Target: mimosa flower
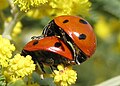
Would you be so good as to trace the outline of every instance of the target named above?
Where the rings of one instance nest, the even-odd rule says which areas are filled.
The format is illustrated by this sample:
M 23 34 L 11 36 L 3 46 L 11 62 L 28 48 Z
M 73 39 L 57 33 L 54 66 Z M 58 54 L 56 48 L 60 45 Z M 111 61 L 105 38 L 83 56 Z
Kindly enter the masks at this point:
M 90 4 L 89 0 L 52 0 L 50 1 L 49 1 L 46 3 L 40 6 L 39 7 L 38 9 L 34 9 L 29 11 L 27 14 L 27 15 L 31 17 L 31 16 L 35 18 L 41 18 L 45 16 L 49 16 L 53 17 L 53 16 L 68 15 L 78 15 L 87 16 L 89 15 L 89 11 L 91 6 L 91 2 Z
M 15 50 L 15 46 L 12 44 L 11 44 L 9 40 L 5 38 L 2 38 L 1 34 L 0 37 L 0 65 L 2 65 L 2 67 L 7 67 L 9 62 L 9 60 L 12 56 L 12 52 Z
M 12 75 L 11 79 L 12 78 L 22 78 L 31 74 L 32 74 L 32 73 L 35 69 L 35 65 L 33 61 L 31 56 L 29 56 L 29 55 L 25 57 L 20 55 L 21 54 L 16 54 L 13 59 L 10 60 L 8 71 L 9 69 L 9 71 Z
M 48 0 L 14 0 L 14 4 L 18 5 L 18 7 L 19 7 L 21 11 L 25 11 L 26 12 L 30 9 L 34 7 L 37 7 L 41 5 L 42 4 L 46 3 Z
M 55 70 L 54 71 L 55 74 L 53 74 L 54 78 L 54 82 L 60 85 L 61 86 L 68 86 L 75 83 L 77 78 L 77 74 L 74 70 L 73 71 L 71 67 L 65 67 L 65 69 L 63 65 L 58 65 L 58 67 L 57 67 L 59 71 Z
M 15 80 L 22 79 L 26 76 L 30 76 L 33 72 L 35 69 L 35 65 L 33 61 L 31 56 L 27 55 L 26 57 L 19 55 L 21 54 L 17 54 L 14 56 L 13 57 L 12 53 L 15 49 L 15 46 L 12 44 L 11 44 L 9 40 L 5 38 L 2 38 L 1 34 L 0 37 L 0 65 L 2 68 L 1 67 L 1 72 L 5 77 L 6 82 L 17 81 Z M 36 84 L 35 84 L 36 86 L 38 85 Z

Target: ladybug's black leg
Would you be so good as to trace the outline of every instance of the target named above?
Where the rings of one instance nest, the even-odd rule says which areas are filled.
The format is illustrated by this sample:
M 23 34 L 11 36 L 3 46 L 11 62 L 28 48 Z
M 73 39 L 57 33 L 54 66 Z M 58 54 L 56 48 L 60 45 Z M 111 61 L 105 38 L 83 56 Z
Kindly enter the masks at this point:
M 66 41 L 67 43 L 67 39 L 64 31 L 60 28 L 61 33 L 62 35 L 62 37 L 65 43 Z
M 32 36 L 31 39 L 34 40 L 38 40 L 42 38 L 43 38 L 42 34 L 41 36 Z
M 79 58 L 78 55 L 75 57 L 75 60 L 76 64 L 80 65 L 80 63 L 78 59 Z
M 76 57 L 76 60 L 75 60 L 78 65 L 81 65 L 79 64 L 87 60 L 88 57 L 82 52 L 80 50 Z
M 53 67 L 51 65 L 50 68 L 53 73 L 54 73 Z
M 39 63 L 40 67 L 42 71 L 42 72 L 46 73 L 44 69 L 44 67 L 42 63 Z

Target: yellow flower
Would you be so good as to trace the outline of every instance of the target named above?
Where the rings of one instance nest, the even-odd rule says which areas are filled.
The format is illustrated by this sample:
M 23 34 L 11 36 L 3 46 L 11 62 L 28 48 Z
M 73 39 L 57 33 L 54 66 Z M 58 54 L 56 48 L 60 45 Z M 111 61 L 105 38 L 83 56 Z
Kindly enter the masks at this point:
M 54 82 L 58 84 L 60 84 L 60 86 L 68 86 L 75 83 L 77 78 L 77 74 L 74 70 L 73 71 L 71 67 L 65 67 L 65 69 L 63 65 L 58 65 L 57 67 L 59 71 L 55 70 L 54 71 L 55 74 L 53 74 L 54 78 Z
M 2 38 L 1 34 L 0 36 L 0 65 L 2 65 L 2 67 L 7 67 L 8 66 L 9 58 L 13 57 L 12 56 L 12 52 L 15 50 L 15 46 L 12 44 L 11 44 L 9 40 L 5 38 Z
M 0 10 L 2 10 L 8 7 L 8 4 L 7 0 L 0 0 Z
M 26 12 L 30 9 L 34 7 L 37 7 L 41 5 L 42 4 L 46 3 L 48 0 L 14 0 L 14 4 L 18 5 L 18 7 L 19 7 L 21 11 L 25 11 Z
M 75 14 L 81 15 L 85 17 L 85 16 L 89 16 L 89 14 L 90 8 L 92 4 L 92 3 L 88 1 L 90 0 L 74 0 L 73 5 L 71 9 L 72 9 L 71 14 L 72 14 L 76 15 Z
M 111 29 L 108 22 L 106 21 L 104 17 L 100 17 L 100 18 L 96 24 L 94 25 L 96 34 L 102 39 L 106 40 L 106 39 L 110 37 L 111 33 L 110 29 Z
M 31 57 L 30 55 L 29 57 L 29 55 L 25 57 L 20 55 L 21 54 L 16 54 L 13 59 L 10 60 L 9 65 L 8 71 L 9 71 L 11 78 L 10 76 L 11 80 L 15 80 L 21 78 L 22 78 L 31 74 L 32 74 L 32 73 L 35 69 L 35 65 Z
M 77 15 L 88 16 L 91 4 L 88 0 L 49 0 L 51 1 L 47 1 L 49 2 L 42 5 L 37 9 L 34 9 L 28 12 L 27 15 L 30 16 L 34 17 L 35 18 L 40 18 L 46 16 L 53 16 L 68 15 Z

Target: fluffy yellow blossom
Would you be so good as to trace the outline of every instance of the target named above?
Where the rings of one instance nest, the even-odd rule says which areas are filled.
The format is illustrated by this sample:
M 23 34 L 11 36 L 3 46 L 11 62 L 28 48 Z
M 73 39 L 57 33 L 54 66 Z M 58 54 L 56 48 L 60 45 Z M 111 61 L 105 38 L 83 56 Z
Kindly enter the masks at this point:
M 3 73 L 6 78 L 6 79 L 8 82 L 12 81 L 16 81 L 16 80 L 24 78 L 26 76 L 28 76 L 32 74 L 32 73 L 35 69 L 35 65 L 33 61 L 31 56 L 29 56 L 29 55 L 25 57 L 20 55 L 21 54 L 17 54 L 13 57 L 15 58 L 9 59 L 10 61 L 9 60 L 9 65 Z
M 35 18 L 40 18 L 46 16 L 52 16 L 67 15 L 77 15 L 88 16 L 91 4 L 88 0 L 51 0 L 46 3 L 42 5 L 37 9 L 30 10 L 27 14 L 29 16 L 31 16 Z
M 37 7 L 41 5 L 42 4 L 46 3 L 48 0 L 14 0 L 14 4 L 18 5 L 18 7 L 19 7 L 21 11 L 25 11 L 26 12 L 30 9 L 34 7 Z
M 72 0 L 74 1 L 73 4 L 72 9 L 71 7 L 72 11 L 71 9 L 71 14 L 76 14 L 84 16 L 84 17 L 89 15 L 90 13 L 89 14 L 90 8 L 92 4 L 92 3 L 88 1 L 90 0 Z
M 54 78 L 54 82 L 60 85 L 61 86 L 68 86 L 75 83 L 77 78 L 77 74 L 74 70 L 73 71 L 71 67 L 65 67 L 65 69 L 63 65 L 58 65 L 57 67 L 59 71 L 55 70 L 54 71 L 54 75 L 53 73 Z
M 2 10 L 8 7 L 8 4 L 7 0 L 0 0 L 0 10 Z
M 12 56 L 12 52 L 15 50 L 15 46 L 12 44 L 11 44 L 9 40 L 5 38 L 2 38 L 1 34 L 0 37 L 0 65 L 2 65 L 2 67 L 7 67 L 8 65 L 9 60 Z
M 29 55 L 25 57 L 20 55 L 21 54 L 16 54 L 12 60 L 11 58 L 9 65 L 9 69 L 8 69 L 11 74 L 12 74 L 11 79 L 13 79 L 22 78 L 31 74 L 32 74 L 32 73 L 35 69 L 35 65 L 33 61 L 31 56 L 29 56 Z

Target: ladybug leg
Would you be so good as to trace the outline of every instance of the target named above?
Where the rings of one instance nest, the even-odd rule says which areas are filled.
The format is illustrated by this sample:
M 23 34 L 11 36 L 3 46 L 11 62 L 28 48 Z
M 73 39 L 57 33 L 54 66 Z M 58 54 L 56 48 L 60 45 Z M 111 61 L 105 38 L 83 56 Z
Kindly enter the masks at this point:
M 41 69 L 43 73 L 46 73 L 44 69 L 44 67 L 42 63 L 39 63 Z
M 80 65 L 80 62 L 77 60 L 79 59 L 78 54 L 75 58 L 75 60 L 76 64 Z
M 83 62 L 86 61 L 88 57 L 86 55 L 85 56 L 83 52 L 79 51 L 79 53 L 77 55 L 75 60 L 78 65 L 79 65 Z
M 42 38 L 43 38 L 42 34 L 41 36 L 32 36 L 31 39 L 34 40 L 38 40 Z
M 54 60 L 51 58 L 47 58 L 49 59 L 46 59 L 45 63 L 48 65 L 50 65 L 50 66 L 54 64 Z
M 40 39 L 45 37 L 42 35 L 40 36 L 35 37 L 39 40 Z
M 31 39 L 34 40 L 36 39 L 36 36 L 32 36 Z
M 54 70 L 52 66 L 50 66 L 51 71 L 54 73 Z
M 66 43 L 67 41 L 67 39 L 64 31 L 60 28 L 60 29 L 62 36 L 63 39 Z

